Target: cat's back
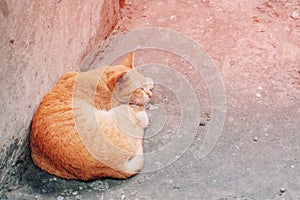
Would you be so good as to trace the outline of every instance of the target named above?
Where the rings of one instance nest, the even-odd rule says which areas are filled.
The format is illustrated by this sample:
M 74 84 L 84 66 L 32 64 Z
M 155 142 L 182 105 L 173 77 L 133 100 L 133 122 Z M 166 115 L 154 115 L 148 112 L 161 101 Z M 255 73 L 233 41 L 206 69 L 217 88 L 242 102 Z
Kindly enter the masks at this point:
M 38 108 L 33 118 L 31 130 L 31 142 L 32 146 L 37 144 L 41 142 L 40 139 L 47 139 L 44 137 L 52 137 L 56 134 L 62 131 L 65 131 L 71 127 L 72 127 L 73 118 L 72 113 L 72 91 L 74 84 L 76 78 L 77 72 L 68 72 L 61 77 L 50 91 L 45 95 Z
M 67 72 L 60 78 L 54 86 L 44 97 L 39 107 L 40 108 L 44 106 L 49 106 L 47 105 L 52 104 L 51 107 L 52 107 L 59 104 L 67 105 L 65 104 L 71 100 L 74 87 L 77 74 L 79 73 L 77 72 Z
M 70 173 L 69 172 L 71 163 L 69 162 L 83 156 L 83 154 L 87 152 L 82 151 L 83 147 L 80 142 L 80 138 L 76 135 L 76 129 L 74 121 L 72 100 L 73 94 L 73 90 L 77 74 L 77 72 L 68 72 L 60 78 L 52 89 L 45 95 L 38 108 L 33 118 L 31 129 L 30 139 L 31 155 L 34 163 L 41 168 L 50 173 L 66 178 L 77 178 Z M 66 163 L 63 165 L 60 163 Z

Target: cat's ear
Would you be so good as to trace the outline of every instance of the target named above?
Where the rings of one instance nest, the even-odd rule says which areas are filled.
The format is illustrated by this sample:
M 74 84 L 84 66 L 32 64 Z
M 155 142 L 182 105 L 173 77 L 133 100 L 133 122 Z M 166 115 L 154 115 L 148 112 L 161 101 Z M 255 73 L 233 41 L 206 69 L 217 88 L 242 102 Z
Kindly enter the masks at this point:
M 122 62 L 121 65 L 123 65 L 131 69 L 133 68 L 133 57 L 134 57 L 133 53 L 129 53 L 126 57 Z

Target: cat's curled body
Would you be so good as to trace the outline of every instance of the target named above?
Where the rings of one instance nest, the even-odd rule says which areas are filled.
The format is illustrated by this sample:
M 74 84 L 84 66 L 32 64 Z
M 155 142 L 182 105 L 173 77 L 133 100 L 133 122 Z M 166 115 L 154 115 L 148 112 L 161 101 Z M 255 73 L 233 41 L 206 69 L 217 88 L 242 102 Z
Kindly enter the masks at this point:
M 31 155 L 34 162 L 37 166 L 51 174 L 67 179 L 88 180 L 96 179 L 104 177 L 121 178 L 126 178 L 136 174 L 143 166 L 143 135 L 144 129 L 148 124 L 148 117 L 144 107 L 145 103 L 152 95 L 150 89 L 152 87 L 147 80 L 132 67 L 132 55 L 130 54 L 121 65 L 107 67 L 103 70 L 98 69 L 91 71 L 82 73 L 74 72 L 69 72 L 62 76 L 53 88 L 46 94 L 34 116 L 31 130 L 30 139 Z

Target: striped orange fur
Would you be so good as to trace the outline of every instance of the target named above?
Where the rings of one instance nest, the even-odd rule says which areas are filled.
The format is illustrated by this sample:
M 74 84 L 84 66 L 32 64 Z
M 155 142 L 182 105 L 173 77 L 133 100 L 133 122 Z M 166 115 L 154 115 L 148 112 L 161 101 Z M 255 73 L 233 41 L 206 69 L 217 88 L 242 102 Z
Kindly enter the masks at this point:
M 90 180 L 104 177 L 121 178 L 126 178 L 136 174 L 143 167 L 143 135 L 144 129 L 148 124 L 148 117 L 145 110 L 145 104 L 151 97 L 151 80 L 144 77 L 139 73 L 135 69 L 132 65 L 132 54 L 129 54 L 125 60 L 118 66 L 110 66 L 86 72 L 68 72 L 61 77 L 56 84 L 45 96 L 39 106 L 33 118 L 30 137 L 31 156 L 35 165 L 49 173 L 65 179 Z

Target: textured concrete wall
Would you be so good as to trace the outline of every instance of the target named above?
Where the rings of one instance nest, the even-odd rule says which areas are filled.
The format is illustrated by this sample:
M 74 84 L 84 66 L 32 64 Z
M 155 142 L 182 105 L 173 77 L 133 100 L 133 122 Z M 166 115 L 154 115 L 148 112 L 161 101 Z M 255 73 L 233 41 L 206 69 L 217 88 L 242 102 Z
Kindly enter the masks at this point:
M 31 120 L 35 110 L 46 92 L 50 89 L 58 78 L 66 71 L 79 69 L 84 56 L 89 52 L 95 43 L 105 38 L 112 29 L 117 20 L 119 8 L 119 1 L 111 0 L 57 0 L 53 1 L 39 0 L 24 1 L 14 0 L 0 0 L 0 99 L 0 118 L 0 190 L 6 185 L 10 185 L 18 174 L 23 163 L 22 160 L 26 151 L 28 151 L 28 138 Z

